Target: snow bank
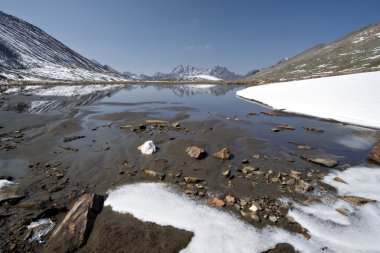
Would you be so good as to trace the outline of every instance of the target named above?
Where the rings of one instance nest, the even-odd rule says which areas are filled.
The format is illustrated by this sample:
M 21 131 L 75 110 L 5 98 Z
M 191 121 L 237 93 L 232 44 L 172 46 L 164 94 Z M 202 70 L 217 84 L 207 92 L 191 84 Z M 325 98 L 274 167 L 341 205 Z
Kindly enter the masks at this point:
M 12 185 L 15 183 L 12 182 L 4 179 L 0 179 L 0 190 L 2 190 L 2 189 Z
M 378 241 L 380 237 L 380 206 L 379 202 L 367 204 L 360 206 L 354 206 L 342 200 L 326 197 L 325 204 L 318 204 L 307 206 L 295 205 L 293 209 L 289 213 L 296 221 L 309 231 L 313 239 L 319 242 L 333 252 L 380 252 L 380 245 Z M 380 201 L 380 169 L 375 169 L 359 167 L 354 167 L 342 172 L 333 172 L 325 177 L 324 182 L 333 186 L 337 189 L 339 195 L 350 195 L 362 197 Z M 337 176 L 341 178 L 348 184 L 338 182 L 333 180 Z M 346 215 L 341 214 L 337 209 L 344 210 Z
M 280 83 L 275 83 L 247 88 L 237 92 L 237 96 L 247 99 L 257 101 L 270 106 L 276 109 L 286 109 L 286 111 L 308 115 L 323 118 L 337 120 L 343 122 L 370 127 L 380 128 L 380 88 L 380 72 L 364 73 L 305 80 Z
M 179 194 L 165 184 L 147 183 L 139 183 L 121 187 L 109 192 L 109 196 L 105 202 L 105 206 L 111 206 L 113 210 L 122 213 L 129 213 L 142 220 L 152 222 L 164 226 L 169 225 L 181 229 L 193 232 L 194 236 L 184 252 L 260 252 L 274 247 L 277 243 L 286 242 L 291 244 L 298 250 L 302 252 L 320 252 L 322 248 L 327 247 L 324 252 L 380 252 L 380 245 L 377 240 L 380 236 L 380 203 L 372 203 L 361 206 L 354 206 L 342 200 L 327 196 L 323 199 L 326 204 L 316 204 L 306 206 L 295 204 L 293 209 L 288 214 L 310 232 L 311 239 L 307 240 L 299 235 L 272 226 L 268 226 L 263 229 L 257 229 L 231 214 L 191 199 L 183 194 Z M 369 198 L 380 201 L 380 169 L 354 167 L 342 172 L 335 171 L 325 177 L 324 182 L 330 184 L 338 189 L 339 195 L 351 195 Z M 333 180 L 337 175 L 348 183 L 346 184 L 340 183 Z M 346 215 L 339 213 L 338 208 L 345 209 Z
M 188 246 L 182 252 L 260 252 L 266 249 L 273 247 L 279 242 L 285 242 L 289 235 L 288 233 L 275 228 L 268 228 L 260 231 L 238 219 L 234 216 L 230 214 L 194 201 L 182 195 L 177 194 L 165 184 L 147 183 L 139 183 L 137 184 L 127 185 L 110 192 L 105 204 L 107 206 L 111 206 L 113 210 L 122 213 L 130 213 L 139 219 L 156 223 L 163 226 L 170 225 L 182 229 L 193 232 L 194 236 Z

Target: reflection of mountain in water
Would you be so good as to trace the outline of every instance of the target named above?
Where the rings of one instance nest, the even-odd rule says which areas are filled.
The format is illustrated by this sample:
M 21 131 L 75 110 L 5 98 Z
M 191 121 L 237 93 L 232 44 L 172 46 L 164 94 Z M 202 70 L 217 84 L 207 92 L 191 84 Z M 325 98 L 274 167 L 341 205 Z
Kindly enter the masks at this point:
M 51 111 L 60 112 L 67 112 L 79 106 L 88 105 L 107 96 L 110 96 L 122 88 L 129 90 L 134 89 L 136 86 L 130 86 L 110 85 L 108 86 L 87 86 L 85 91 L 82 86 L 78 89 L 73 88 L 73 86 L 55 86 L 49 87 L 45 86 L 33 87 L 29 87 L 10 89 L 7 94 L 23 96 L 24 101 L 15 102 L 11 100 L 7 103 L 4 103 L 1 107 L 2 110 L 23 112 L 40 113 L 53 112 Z
M 170 89 L 174 94 L 180 97 L 186 96 L 190 96 L 198 94 L 212 94 L 216 96 L 223 95 L 224 95 L 229 91 L 235 88 L 235 86 L 229 85 L 217 85 L 205 84 L 202 84 L 198 85 L 168 85 L 162 86 L 164 85 L 160 85 L 154 86 L 159 90 L 166 89 Z

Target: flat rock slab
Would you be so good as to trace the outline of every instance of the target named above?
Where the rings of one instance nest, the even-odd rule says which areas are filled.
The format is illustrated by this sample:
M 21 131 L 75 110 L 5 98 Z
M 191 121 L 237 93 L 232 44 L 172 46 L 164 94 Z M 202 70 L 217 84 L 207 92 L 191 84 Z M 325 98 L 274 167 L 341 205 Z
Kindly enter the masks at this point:
M 12 185 L 11 185 L 0 190 L 0 203 L 7 201 L 16 201 L 23 198 L 24 196 L 24 195 L 20 186 L 16 184 Z
M 196 146 L 191 146 L 186 149 L 186 153 L 191 157 L 197 159 L 201 159 L 205 158 L 207 154 L 205 150 Z
M 104 198 L 101 196 L 93 194 L 86 194 L 81 196 L 67 214 L 61 224 L 54 230 L 47 243 L 46 248 L 46 252 L 72 252 L 85 245 L 93 227 L 93 225 L 97 216 L 101 211 L 103 206 Z
M 372 150 L 368 157 L 368 161 L 369 160 L 380 165 L 380 142 L 378 142 Z
M 310 162 L 321 165 L 327 167 L 332 168 L 338 165 L 338 161 L 332 159 L 322 158 L 314 158 L 301 156 L 301 158 L 302 158 Z

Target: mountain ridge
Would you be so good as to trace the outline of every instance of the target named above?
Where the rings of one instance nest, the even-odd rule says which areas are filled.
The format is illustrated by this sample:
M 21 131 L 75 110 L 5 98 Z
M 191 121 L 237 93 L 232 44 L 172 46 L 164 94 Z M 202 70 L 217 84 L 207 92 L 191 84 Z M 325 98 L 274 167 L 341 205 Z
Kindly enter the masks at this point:
M 102 80 L 106 81 L 127 79 L 108 65 L 102 65 L 97 62 L 91 61 L 68 47 L 39 28 L 23 20 L 0 11 L 0 71 L 1 79 L 20 80 L 26 80 L 71 81 Z

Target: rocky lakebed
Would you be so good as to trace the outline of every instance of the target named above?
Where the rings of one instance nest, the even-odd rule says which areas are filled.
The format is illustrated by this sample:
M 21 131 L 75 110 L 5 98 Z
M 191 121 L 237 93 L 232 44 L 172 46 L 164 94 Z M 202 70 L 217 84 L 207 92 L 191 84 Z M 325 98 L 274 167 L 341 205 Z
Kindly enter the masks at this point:
M 236 92 L 246 87 L 231 85 L 169 85 L 139 84 L 135 85 L 39 86 L 5 87 L 0 90 L 0 252 L 297 252 L 380 252 L 378 242 L 380 219 L 380 169 L 380 131 L 276 110 L 237 97 Z

